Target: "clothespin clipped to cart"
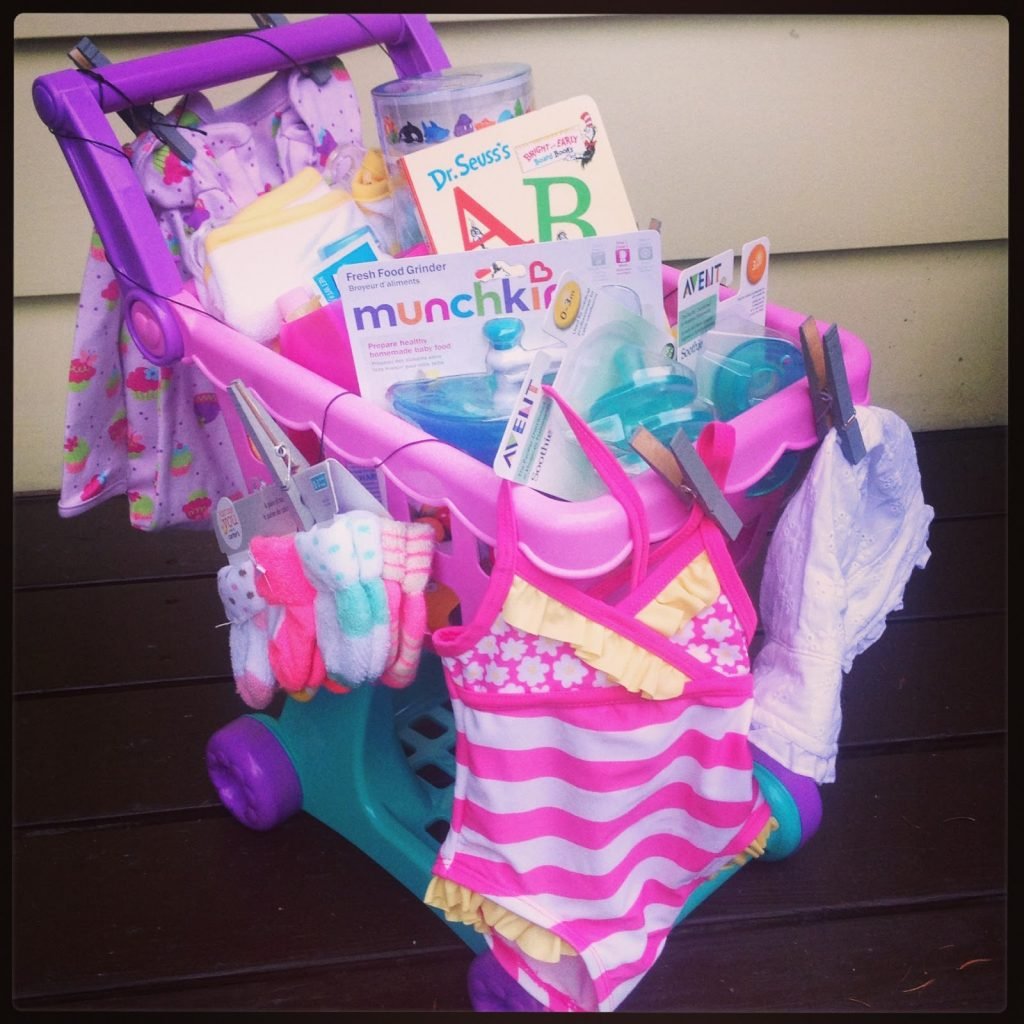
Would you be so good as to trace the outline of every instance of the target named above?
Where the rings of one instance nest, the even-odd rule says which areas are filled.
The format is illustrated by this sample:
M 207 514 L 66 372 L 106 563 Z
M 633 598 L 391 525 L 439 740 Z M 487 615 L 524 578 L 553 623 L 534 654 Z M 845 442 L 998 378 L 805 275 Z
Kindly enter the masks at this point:
M 837 326 L 833 323 L 821 338 L 814 317 L 809 317 L 800 325 L 800 337 L 806 364 L 818 437 L 822 440 L 830 428 L 835 427 L 844 457 L 852 466 L 865 457 L 866 452 L 849 385 Z
M 319 86 L 324 86 L 329 80 L 331 72 L 327 62 L 320 61 L 303 68 L 303 73 L 309 77 Z M 251 16 L 260 28 L 268 28 L 277 27 L 288 23 L 287 16 L 279 14 L 251 13 Z
M 134 106 L 119 112 L 119 116 L 132 131 L 137 135 L 148 129 L 177 155 L 180 160 L 190 165 L 195 156 L 195 149 L 174 126 L 164 122 L 164 116 L 151 104 Z M 109 66 L 111 62 L 88 37 L 84 37 L 67 53 L 73 63 L 82 70 L 89 71 L 100 67 Z
M 682 428 L 678 429 L 667 448 L 647 428 L 639 427 L 630 438 L 631 447 L 675 489 L 698 502 L 706 513 L 714 519 L 731 540 L 736 540 L 743 527 L 742 521 L 725 496 Z
M 297 471 L 308 468 L 308 462 L 286 436 L 267 410 L 255 397 L 241 380 L 236 379 L 227 388 L 248 436 L 257 450 L 263 462 L 273 473 L 295 510 L 304 529 L 314 526 L 315 518 L 303 501 L 292 475 Z

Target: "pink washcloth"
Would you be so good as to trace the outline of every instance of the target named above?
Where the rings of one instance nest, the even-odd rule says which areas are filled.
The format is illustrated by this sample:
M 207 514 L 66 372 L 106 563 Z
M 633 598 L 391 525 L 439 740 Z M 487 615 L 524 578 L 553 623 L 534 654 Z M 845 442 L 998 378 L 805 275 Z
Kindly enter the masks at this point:
M 397 658 L 399 647 L 401 604 L 401 579 L 404 571 L 405 551 L 405 539 L 404 524 L 390 519 L 381 521 L 381 546 L 383 558 L 382 577 L 389 613 L 389 644 L 385 664 L 388 668 Z
M 326 677 L 325 665 L 317 645 L 314 603 L 317 592 L 306 577 L 296 548 L 294 535 L 254 537 L 249 548 L 257 571 L 256 588 L 270 606 L 281 606 L 282 613 L 278 622 L 271 632 L 268 647 L 271 666 L 280 685 L 293 693 L 321 685 Z

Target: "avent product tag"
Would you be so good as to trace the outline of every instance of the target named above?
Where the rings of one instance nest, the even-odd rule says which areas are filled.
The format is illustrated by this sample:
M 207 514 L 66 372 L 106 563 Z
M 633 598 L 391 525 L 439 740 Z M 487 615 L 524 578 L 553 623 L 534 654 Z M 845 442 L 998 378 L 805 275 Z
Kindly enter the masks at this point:
M 734 318 L 764 324 L 765 320 L 770 244 L 766 236 L 748 242 L 742 247 L 740 259 L 740 277 L 734 294 L 724 299 L 718 299 L 718 286 L 732 284 L 735 254 L 732 248 L 680 271 L 678 287 L 678 319 L 676 333 L 680 348 L 707 330 L 722 326 L 723 319 Z
M 701 347 L 701 336 L 714 328 L 717 321 L 720 285 L 731 285 L 735 255 L 734 250 L 730 249 L 679 272 L 678 293 L 677 345 L 676 358 L 681 363 L 692 365 Z
M 769 246 L 767 236 L 746 243 L 741 250 L 739 279 L 735 293 L 724 299 L 719 299 L 719 286 L 732 284 L 735 252 L 730 249 L 681 271 L 678 288 L 677 347 L 675 359 L 698 375 L 702 355 L 715 332 L 730 332 L 748 335 L 764 326 L 766 313 Z
M 493 467 L 498 476 L 542 490 L 541 480 L 551 442 L 548 424 L 554 404 L 542 391 L 542 385 L 553 380 L 553 358 L 544 350 L 538 350 L 525 377 L 494 461 Z
M 253 537 L 283 535 L 301 530 L 303 526 L 298 514 L 284 489 L 276 485 L 268 485 L 237 501 L 223 496 L 217 504 L 215 512 L 215 532 L 219 547 L 231 562 L 237 562 L 244 556 Z
M 625 385 L 646 367 L 656 367 L 654 373 L 661 373 L 669 362 L 664 349 L 672 342 L 668 332 L 634 313 L 608 291 L 582 283 L 578 275 L 568 273 L 562 276 L 543 322 L 543 331 L 566 346 L 556 373 L 553 369 L 553 359 L 548 350 L 538 351 L 525 378 L 493 464 L 496 474 L 565 500 L 588 500 L 605 492 L 605 486 L 552 399 L 541 391 L 544 384 L 551 384 L 567 402 L 584 417 L 598 399 Z
M 739 279 L 734 293 L 718 302 L 713 324 L 700 314 L 705 289 L 716 293 L 719 284 L 728 284 L 725 264 L 716 274 L 715 261 L 732 262 L 731 250 L 680 273 L 677 337 L 680 343 L 676 359 L 695 376 L 699 401 L 706 404 L 718 418 L 728 420 L 796 380 L 804 373 L 802 357 L 790 338 L 766 326 L 769 239 L 762 237 L 748 242 L 742 248 L 739 264 Z

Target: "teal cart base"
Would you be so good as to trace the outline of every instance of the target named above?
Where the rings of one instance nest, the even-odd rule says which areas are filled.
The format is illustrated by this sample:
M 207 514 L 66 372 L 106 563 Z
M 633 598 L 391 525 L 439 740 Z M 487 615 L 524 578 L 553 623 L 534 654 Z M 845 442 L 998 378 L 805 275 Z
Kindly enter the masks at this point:
M 260 713 L 246 715 L 228 724 L 211 738 L 207 752 L 209 774 L 224 804 L 240 822 L 259 831 L 273 827 L 303 809 L 365 852 L 421 900 L 426 892 L 437 854 L 449 828 L 455 776 L 455 725 L 439 658 L 425 654 L 415 682 L 404 690 L 369 685 L 344 695 L 321 689 L 307 701 L 288 699 L 278 717 Z M 792 853 L 808 839 L 820 816 L 820 803 L 808 812 L 808 804 L 818 800 L 815 786 L 795 797 L 784 781 L 765 764 L 755 763 L 754 774 L 779 826 L 769 837 L 762 859 L 778 860 Z M 735 864 L 719 872 L 693 892 L 678 917 L 680 922 L 740 869 Z M 475 952 L 487 949 L 483 936 L 467 925 L 446 920 L 440 910 L 432 910 Z

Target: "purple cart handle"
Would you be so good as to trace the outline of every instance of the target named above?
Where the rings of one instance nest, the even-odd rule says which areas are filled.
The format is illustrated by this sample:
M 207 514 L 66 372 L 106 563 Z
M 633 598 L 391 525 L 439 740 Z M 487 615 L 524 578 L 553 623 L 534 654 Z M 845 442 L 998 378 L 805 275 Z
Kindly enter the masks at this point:
M 152 295 L 147 313 L 152 323 L 162 320 L 160 296 L 173 297 L 180 292 L 183 282 L 167 247 L 149 203 L 106 115 L 120 110 L 269 73 L 378 44 L 384 45 L 400 78 L 449 67 L 450 62 L 425 15 L 365 14 L 336 14 L 239 35 L 103 67 L 102 74 L 109 87 L 74 68 L 38 77 L 32 88 L 37 114 L 55 135 L 85 201 L 108 258 L 123 287 Z M 170 337 L 156 353 L 158 362 L 172 361 L 180 346 Z

